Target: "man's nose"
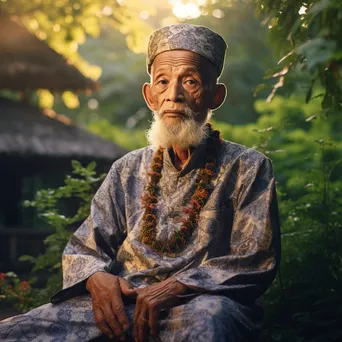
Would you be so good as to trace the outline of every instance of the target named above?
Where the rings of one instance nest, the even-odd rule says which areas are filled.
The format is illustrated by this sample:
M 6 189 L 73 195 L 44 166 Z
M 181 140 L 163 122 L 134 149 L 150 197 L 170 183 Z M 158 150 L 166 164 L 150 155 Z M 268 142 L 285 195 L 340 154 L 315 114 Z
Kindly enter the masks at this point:
M 178 102 L 183 102 L 184 100 L 184 94 L 183 92 L 184 90 L 182 86 L 181 82 L 175 81 L 169 83 L 167 95 L 166 99 L 167 101 Z

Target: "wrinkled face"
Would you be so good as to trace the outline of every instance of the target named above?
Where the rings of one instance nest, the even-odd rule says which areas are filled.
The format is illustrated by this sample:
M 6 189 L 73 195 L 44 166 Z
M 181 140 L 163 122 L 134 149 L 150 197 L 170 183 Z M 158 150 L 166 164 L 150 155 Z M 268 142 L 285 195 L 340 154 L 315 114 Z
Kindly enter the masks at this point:
M 146 101 L 152 110 L 157 111 L 166 125 L 171 125 L 187 119 L 185 109 L 190 108 L 194 113 L 193 119 L 199 123 L 204 122 L 212 105 L 215 96 L 216 86 L 216 72 L 214 66 L 205 58 L 193 52 L 184 50 L 174 50 L 161 53 L 155 57 L 151 71 L 151 85 L 149 85 L 148 96 L 144 93 Z

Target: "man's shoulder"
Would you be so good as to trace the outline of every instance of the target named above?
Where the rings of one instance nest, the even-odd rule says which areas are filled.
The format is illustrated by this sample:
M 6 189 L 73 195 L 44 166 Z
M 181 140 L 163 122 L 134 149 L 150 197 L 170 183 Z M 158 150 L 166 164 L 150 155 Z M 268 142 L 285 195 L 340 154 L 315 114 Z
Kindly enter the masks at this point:
M 143 163 L 149 163 L 151 159 L 154 152 L 151 146 L 148 146 L 129 152 L 119 159 L 114 162 L 113 165 L 118 171 L 120 171 L 125 168 L 134 168 Z
M 223 163 L 228 162 L 226 163 L 230 163 L 233 161 L 240 162 L 248 168 L 253 166 L 259 165 L 263 162 L 270 162 L 268 157 L 267 157 L 262 153 L 253 148 L 248 147 L 240 144 L 225 140 L 222 140 L 222 153 Z

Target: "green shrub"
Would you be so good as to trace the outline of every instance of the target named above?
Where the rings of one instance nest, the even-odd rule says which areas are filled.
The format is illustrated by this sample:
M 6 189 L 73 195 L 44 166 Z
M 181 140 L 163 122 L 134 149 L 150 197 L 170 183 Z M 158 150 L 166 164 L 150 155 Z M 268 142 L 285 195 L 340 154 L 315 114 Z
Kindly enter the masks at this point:
M 71 227 L 77 225 L 89 215 L 90 209 L 90 202 L 95 192 L 105 175 L 96 176 L 96 162 L 90 163 L 87 167 L 83 167 L 78 161 L 72 161 L 72 165 L 73 169 L 72 176 L 68 175 L 65 180 L 65 184 L 55 189 L 44 189 L 37 192 L 35 200 L 25 202 L 25 207 L 34 207 L 37 211 L 39 216 L 47 222 L 55 231 L 44 240 L 45 248 L 45 252 L 37 257 L 27 256 L 22 256 L 20 260 L 33 263 L 32 276 L 28 281 L 32 285 L 32 301 L 20 308 L 25 310 L 42 304 L 48 302 L 53 294 L 62 288 L 62 276 L 61 259 L 64 248 L 72 233 Z M 72 214 L 68 216 L 63 213 L 61 208 L 67 199 L 77 200 L 78 206 L 77 210 Z M 33 287 L 37 282 L 39 275 L 43 270 L 45 278 L 48 273 L 48 279 L 43 288 Z

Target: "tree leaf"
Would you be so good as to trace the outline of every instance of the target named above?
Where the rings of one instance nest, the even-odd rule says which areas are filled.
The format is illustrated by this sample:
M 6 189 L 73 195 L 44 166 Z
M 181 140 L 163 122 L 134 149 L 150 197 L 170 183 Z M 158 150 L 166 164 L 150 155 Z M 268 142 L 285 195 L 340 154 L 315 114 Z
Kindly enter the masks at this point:
M 21 256 L 17 259 L 20 261 L 26 261 L 34 264 L 36 262 L 36 258 L 33 257 L 28 255 L 25 255 Z
M 93 161 L 87 165 L 86 169 L 91 172 L 95 170 L 96 166 L 96 163 L 97 162 Z
M 77 96 L 78 95 L 76 95 L 70 91 L 65 91 L 64 93 L 63 91 L 62 97 L 63 101 L 68 108 L 73 109 L 78 108 L 80 104 L 79 100 Z
M 76 169 L 74 170 L 81 168 L 82 166 L 80 162 L 76 160 L 72 160 L 71 162 L 73 169 Z
M 39 104 L 40 108 L 52 108 L 54 104 L 54 95 L 48 90 L 43 89 L 39 89 L 37 92 L 37 94 L 39 98 Z
M 326 64 L 329 60 L 334 55 L 336 48 L 336 41 L 329 40 L 322 38 L 315 38 L 297 47 L 294 51 L 300 55 L 304 55 L 307 59 L 307 65 L 310 70 L 318 64 Z

